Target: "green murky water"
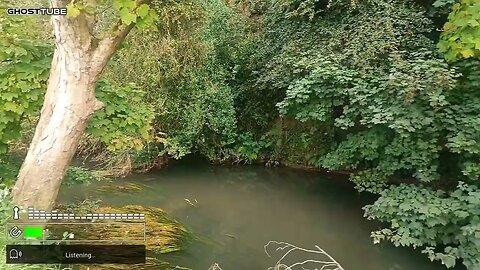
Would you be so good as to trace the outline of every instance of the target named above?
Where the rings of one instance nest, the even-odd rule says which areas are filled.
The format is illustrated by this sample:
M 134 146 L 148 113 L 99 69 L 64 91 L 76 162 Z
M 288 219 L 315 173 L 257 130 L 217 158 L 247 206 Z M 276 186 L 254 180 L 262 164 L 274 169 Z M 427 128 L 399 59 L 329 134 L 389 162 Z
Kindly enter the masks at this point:
M 194 232 L 203 242 L 191 243 L 185 251 L 167 255 L 162 258 L 176 265 L 184 266 L 197 270 L 207 270 L 215 262 L 224 270 L 248 270 L 265 269 L 274 266 L 282 250 L 270 257 L 265 253 L 264 245 L 273 240 L 287 242 L 303 248 L 314 249 L 316 245 L 323 249 L 347 270 L 434 270 L 445 269 L 440 265 L 431 263 L 425 256 L 406 248 L 396 248 L 388 244 L 373 245 L 369 232 L 379 227 L 377 223 L 365 220 L 361 207 L 374 199 L 367 196 L 358 194 L 348 182 L 333 176 L 284 168 L 267 168 L 259 166 L 223 167 L 194 164 L 178 164 L 154 173 L 133 175 L 127 178 L 114 180 L 113 185 L 133 184 L 145 185 L 144 190 L 120 193 L 99 191 L 99 186 L 105 186 L 105 182 L 82 186 L 64 188 L 60 195 L 60 202 L 73 202 L 87 199 L 102 200 L 101 205 L 116 206 L 135 204 L 160 207 Z M 300 251 L 290 253 L 284 261 L 290 263 L 313 259 L 314 255 Z M 315 269 L 311 263 L 309 269 Z

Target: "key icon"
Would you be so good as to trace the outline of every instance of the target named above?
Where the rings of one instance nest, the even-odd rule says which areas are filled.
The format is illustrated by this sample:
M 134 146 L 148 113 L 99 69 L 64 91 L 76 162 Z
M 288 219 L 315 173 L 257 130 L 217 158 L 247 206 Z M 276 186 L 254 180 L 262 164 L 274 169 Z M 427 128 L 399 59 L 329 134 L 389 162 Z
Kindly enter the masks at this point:
M 19 218 L 19 210 L 20 210 L 18 206 L 14 206 L 16 207 L 13 207 L 13 218 L 14 220 L 18 220 Z

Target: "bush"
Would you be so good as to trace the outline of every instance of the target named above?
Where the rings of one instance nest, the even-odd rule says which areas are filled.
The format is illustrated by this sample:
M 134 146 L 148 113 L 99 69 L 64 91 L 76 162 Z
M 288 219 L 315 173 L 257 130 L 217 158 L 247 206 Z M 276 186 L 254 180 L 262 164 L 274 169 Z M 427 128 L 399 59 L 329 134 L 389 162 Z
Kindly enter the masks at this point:
M 277 119 L 288 120 L 282 126 L 284 156 L 325 169 L 351 171 L 351 181 L 356 183 L 358 189 L 381 194 L 380 199 L 367 210 L 369 217 L 392 223 L 393 227 L 374 234 L 376 241 L 386 239 L 401 245 L 422 246 L 430 258 L 440 260 L 450 268 L 458 258 L 470 269 L 478 269 L 477 220 L 478 181 L 480 176 L 480 123 L 478 119 L 479 106 L 480 64 L 475 58 L 448 64 L 436 50 L 435 22 L 427 15 L 426 5 L 420 6 L 414 1 L 314 1 L 296 1 L 280 0 L 271 2 L 264 18 L 264 31 L 257 41 L 256 63 L 249 66 L 252 77 L 242 85 L 246 98 L 237 100 L 238 111 L 252 119 L 252 109 L 262 102 L 262 109 L 275 107 L 261 119 L 262 126 L 256 129 L 255 137 L 271 129 Z M 389 187 L 389 179 L 414 181 L 418 186 Z M 422 211 L 431 211 L 431 219 L 437 221 L 422 219 Z M 460 181 L 469 185 L 456 187 Z M 250 127 L 241 120 L 241 127 Z M 240 113 L 239 119 L 246 118 Z M 438 210 L 439 205 L 446 209 Z
M 365 216 L 369 219 L 375 219 L 391 223 L 390 227 L 371 233 L 375 243 L 385 240 L 390 240 L 395 246 L 411 246 L 415 248 L 421 247 L 431 260 L 439 260 L 448 268 L 455 266 L 457 259 L 461 259 L 468 269 L 480 269 L 480 263 L 480 212 L 480 190 L 475 186 L 460 183 L 457 190 L 450 192 L 445 192 L 428 188 L 409 185 L 402 185 L 389 188 L 382 192 L 380 197 L 374 204 L 365 207 L 366 212 Z

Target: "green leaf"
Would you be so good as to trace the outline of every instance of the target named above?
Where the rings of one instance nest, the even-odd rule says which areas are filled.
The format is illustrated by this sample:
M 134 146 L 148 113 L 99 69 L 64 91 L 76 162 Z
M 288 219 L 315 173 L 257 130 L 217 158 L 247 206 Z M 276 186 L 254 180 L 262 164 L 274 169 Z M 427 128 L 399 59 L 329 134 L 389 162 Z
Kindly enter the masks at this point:
M 144 29 L 148 27 L 149 26 L 144 19 L 140 18 L 137 18 L 136 24 L 136 28 L 137 27 L 140 29 Z
M 442 262 L 447 268 L 451 268 L 455 266 L 456 262 L 456 258 L 455 257 L 446 255 L 442 258 Z
M 150 6 L 146 4 L 143 4 L 139 6 L 136 11 L 137 16 L 138 16 L 143 19 L 144 18 L 149 14 Z
M 14 112 L 16 111 L 18 107 L 19 106 L 12 102 L 7 102 L 3 105 L 3 109 L 6 111 L 10 111 Z
M 474 56 L 474 51 L 471 49 L 466 48 L 462 50 L 460 50 L 461 55 L 462 53 L 463 58 L 468 58 Z
M 81 13 L 80 9 L 75 6 L 75 4 L 71 3 L 70 3 L 66 5 L 67 11 L 67 17 L 71 17 L 73 18 L 77 17 Z
M 123 8 L 123 1 L 121 0 L 114 0 L 113 3 L 113 5 L 114 9 L 119 10 L 122 8 Z
M 114 0 L 113 5 L 113 6 L 116 10 L 120 10 L 124 8 L 125 8 L 130 11 L 134 9 L 136 6 L 136 1 L 134 0 Z
M 120 8 L 120 17 L 122 21 L 125 25 L 129 25 L 132 23 L 136 22 L 136 14 L 132 13 L 126 8 L 122 8 L 121 10 Z
M 7 93 L 3 93 L 0 95 L 0 99 L 3 99 L 8 101 L 12 101 L 14 97 L 15 98 L 18 97 L 18 94 L 14 92 L 13 93 L 5 92 Z

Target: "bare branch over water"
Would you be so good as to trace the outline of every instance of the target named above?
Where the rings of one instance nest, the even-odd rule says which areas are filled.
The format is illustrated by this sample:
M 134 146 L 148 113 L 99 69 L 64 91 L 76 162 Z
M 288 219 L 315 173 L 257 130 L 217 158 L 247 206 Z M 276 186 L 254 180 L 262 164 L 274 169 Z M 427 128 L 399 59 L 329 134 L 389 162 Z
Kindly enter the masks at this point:
M 265 252 L 271 259 L 273 256 L 277 257 L 277 261 L 273 267 L 269 267 L 268 270 L 293 270 L 297 269 L 328 270 L 344 270 L 344 268 L 331 256 L 324 250 L 317 245 L 316 244 L 315 249 L 305 249 L 286 242 L 270 241 L 263 247 Z M 277 253 L 274 255 L 271 253 Z

